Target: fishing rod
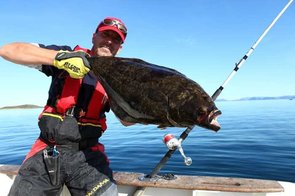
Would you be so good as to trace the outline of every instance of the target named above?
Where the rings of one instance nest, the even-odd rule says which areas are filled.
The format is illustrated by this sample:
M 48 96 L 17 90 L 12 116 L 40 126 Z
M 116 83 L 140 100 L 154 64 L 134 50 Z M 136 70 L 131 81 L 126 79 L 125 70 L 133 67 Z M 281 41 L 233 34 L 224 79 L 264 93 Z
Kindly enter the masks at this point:
M 240 60 L 239 62 L 235 64 L 235 68 L 233 70 L 224 82 L 214 93 L 211 97 L 214 102 L 221 93 L 224 88 L 232 78 L 237 72 L 239 69 L 253 52 L 258 45 L 273 26 L 277 21 L 283 14 L 291 4 L 294 0 L 289 0 L 288 2 L 278 15 L 275 18 L 253 45 L 251 47 L 247 52 Z M 140 178 L 139 180 L 148 180 L 155 177 L 156 176 L 171 157 L 172 155 L 177 149 L 182 150 L 182 148 L 178 148 L 185 139 L 186 139 L 188 135 L 194 127 L 195 126 L 189 126 L 191 127 L 187 127 L 185 131 L 181 134 L 178 141 L 179 141 L 179 145 L 172 149 L 169 149 L 162 159 L 160 161 L 152 171 L 151 173 L 147 175 Z M 134 195 L 139 196 L 143 194 L 145 189 L 144 187 L 138 187 L 134 194 Z M 191 162 L 187 164 L 188 165 L 192 164 L 191 163 Z M 185 162 L 186 164 L 186 159 Z
M 289 1 L 286 5 L 276 17 L 263 33 L 254 44 L 248 51 L 240 60 L 236 65 L 235 67 L 228 77 L 224 82 L 215 92 L 212 96 L 212 99 L 215 101 L 222 91 L 227 84 L 229 82 L 239 69 L 242 66 L 249 56 L 250 56 L 257 46 L 269 31 L 281 16 L 291 4 L 293 1 L 294 0 L 289 0 Z

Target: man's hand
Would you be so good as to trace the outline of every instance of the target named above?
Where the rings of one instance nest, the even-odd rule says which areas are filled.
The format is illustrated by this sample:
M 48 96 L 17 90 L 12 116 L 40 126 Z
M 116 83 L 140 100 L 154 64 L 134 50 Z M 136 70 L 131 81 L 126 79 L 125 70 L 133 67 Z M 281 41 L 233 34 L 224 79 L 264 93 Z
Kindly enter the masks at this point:
M 67 71 L 69 73 L 70 77 L 77 79 L 83 78 L 85 74 L 86 74 L 90 71 L 91 67 L 87 59 L 85 57 L 89 55 L 84 52 L 80 51 L 73 52 L 63 51 L 59 51 L 57 54 L 53 63 L 53 65 L 59 69 L 63 69 Z

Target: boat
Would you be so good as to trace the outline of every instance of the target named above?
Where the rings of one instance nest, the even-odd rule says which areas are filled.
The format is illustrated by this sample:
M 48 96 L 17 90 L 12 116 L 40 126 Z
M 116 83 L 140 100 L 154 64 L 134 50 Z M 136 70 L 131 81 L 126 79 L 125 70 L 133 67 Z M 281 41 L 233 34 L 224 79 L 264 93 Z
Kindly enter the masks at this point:
M 150 179 L 144 178 L 146 176 L 142 173 L 124 172 L 114 172 L 114 177 L 118 185 L 119 196 L 251 196 L 294 196 L 295 190 L 295 183 L 282 181 L 243 178 L 221 177 L 198 176 L 178 175 L 173 175 L 169 177 L 162 175 L 158 175 L 155 177 Z M 0 165 L 0 182 L 1 186 L 0 191 L 0 195 L 3 196 L 7 195 L 17 173 L 19 169 L 20 165 Z M 69 196 L 70 194 L 66 187 L 64 187 L 61 196 Z

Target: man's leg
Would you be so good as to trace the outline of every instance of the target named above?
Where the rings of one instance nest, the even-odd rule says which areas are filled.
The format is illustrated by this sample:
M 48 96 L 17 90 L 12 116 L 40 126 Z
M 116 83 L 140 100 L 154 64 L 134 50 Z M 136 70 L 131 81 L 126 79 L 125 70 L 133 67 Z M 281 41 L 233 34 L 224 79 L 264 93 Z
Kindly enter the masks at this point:
M 43 157 L 43 152 L 41 151 L 36 154 L 28 159 L 23 163 L 13 184 L 8 195 L 11 196 L 39 196 L 44 195 L 51 196 L 59 195 L 62 190 L 62 185 L 60 184 L 56 186 L 53 186 L 49 178 L 48 173 L 44 164 Z
M 69 180 L 65 182 L 72 196 L 84 195 L 89 196 L 114 196 L 118 195 L 117 185 L 115 183 L 112 177 L 112 172 L 109 167 L 108 163 L 104 154 L 98 151 L 93 152 L 89 150 L 81 151 L 74 154 L 67 156 L 68 160 L 62 160 L 67 162 L 67 173 L 69 177 Z

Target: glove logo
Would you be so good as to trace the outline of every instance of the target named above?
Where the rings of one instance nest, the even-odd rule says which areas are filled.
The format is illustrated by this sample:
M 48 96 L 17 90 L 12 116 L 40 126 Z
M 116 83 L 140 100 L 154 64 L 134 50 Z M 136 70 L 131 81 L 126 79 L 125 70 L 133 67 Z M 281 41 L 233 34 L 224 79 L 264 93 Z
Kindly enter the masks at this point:
M 86 58 L 85 58 L 87 54 L 83 52 L 68 52 L 60 51 L 62 52 L 58 52 L 54 60 L 53 65 L 59 69 L 63 69 L 67 71 L 72 78 L 79 79 L 84 77 L 84 75 L 88 73 L 90 69 L 90 67 L 89 63 Z
M 65 62 L 64 67 L 69 69 L 73 71 L 74 72 L 79 73 L 80 72 L 80 68 L 75 66 L 75 65 L 68 63 L 70 62 Z

